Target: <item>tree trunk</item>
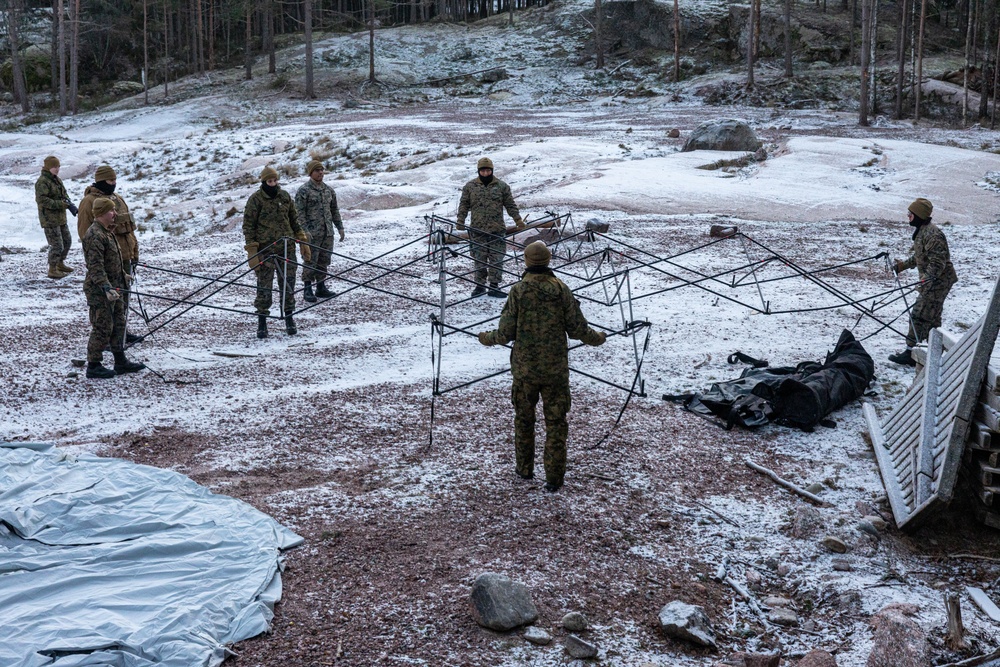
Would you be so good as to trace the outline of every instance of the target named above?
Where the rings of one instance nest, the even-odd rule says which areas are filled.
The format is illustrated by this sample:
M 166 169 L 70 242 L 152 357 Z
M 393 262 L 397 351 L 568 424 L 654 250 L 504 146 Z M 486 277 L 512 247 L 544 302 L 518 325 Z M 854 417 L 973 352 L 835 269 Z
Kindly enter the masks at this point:
M 164 72 L 163 76 L 164 84 L 164 98 L 168 97 L 169 92 L 168 88 L 169 72 L 169 56 L 170 32 L 169 28 L 170 24 L 171 16 L 168 9 L 167 0 L 163 0 L 164 18 Z
M 996 129 L 996 123 L 998 100 L 997 93 L 1000 88 L 1000 28 L 998 28 L 997 47 L 994 60 L 993 93 L 993 106 L 991 116 L 991 129 Z
M 747 51 L 747 64 L 748 70 L 747 74 L 746 87 L 747 90 L 751 90 L 755 87 L 754 74 L 755 57 L 754 44 L 754 36 L 756 29 L 756 20 L 755 13 L 756 3 L 751 0 L 749 10 L 747 41 L 746 49 Z
M 143 0 L 143 53 L 144 59 L 143 70 L 144 104 L 149 105 L 149 92 L 148 87 L 149 69 L 148 46 L 148 0 Z
M 871 8 L 872 0 L 861 0 L 861 74 L 859 104 L 859 125 L 865 127 L 869 126 L 869 81 L 871 25 Z
M 367 0 L 369 15 L 369 82 L 374 83 L 377 81 L 375 73 L 375 25 L 376 21 L 375 16 L 375 0 Z
M 876 73 L 877 65 L 878 14 L 878 6 L 879 0 L 870 0 L 869 55 L 869 79 L 870 105 L 869 110 L 871 115 L 878 114 L 877 93 L 876 87 L 877 83 Z
M 679 64 L 680 56 L 680 19 L 679 0 L 674 0 L 674 73 L 674 82 L 679 82 L 680 76 L 680 68 Z
M 60 115 L 63 116 L 67 115 L 67 97 L 66 74 L 66 56 L 64 0 L 58 0 L 58 50 L 59 72 L 59 99 Z
M 786 78 L 793 78 L 792 46 L 791 23 L 791 12 L 792 0 L 784 0 L 783 24 L 784 28 L 784 63 L 785 69 L 784 74 Z
M 18 25 L 20 18 L 23 0 L 10 0 L 8 7 L 7 24 L 9 46 L 11 51 L 12 79 L 13 94 L 20 105 L 23 113 L 27 114 L 30 110 L 30 104 L 19 46 L 19 34 Z
M 903 95 L 905 75 L 906 39 L 906 34 L 909 27 L 909 6 L 910 0 L 902 0 L 900 7 L 901 16 L 898 22 L 899 28 L 897 32 L 897 68 L 896 91 L 894 113 L 894 118 L 898 120 L 902 118 L 903 108 Z
M 857 6 L 857 0 L 851 0 L 849 24 L 849 57 L 848 62 L 850 65 L 854 65 L 856 61 L 855 59 L 857 54 L 856 41 L 856 28 Z
M 922 98 L 922 84 L 923 46 L 925 28 L 927 0 L 921 0 L 921 4 L 917 45 L 917 62 L 915 88 L 915 106 L 914 117 L 915 121 L 920 121 L 920 109 Z
M 303 16 L 304 22 L 305 54 L 305 98 L 310 99 L 315 99 L 314 84 L 313 59 L 312 14 L 312 0 L 304 0 L 303 6 L 304 10 Z
M 58 0 L 51 0 L 51 25 L 50 64 L 51 86 L 50 92 L 53 100 L 55 100 L 58 94 Z
M 205 65 L 206 61 L 205 57 L 204 34 L 203 0 L 196 0 L 196 36 L 197 58 L 197 68 L 199 73 L 203 74 L 205 71 Z
M 250 0 L 247 0 L 245 12 L 245 80 L 252 80 L 252 67 L 253 63 L 252 44 L 252 15 L 254 8 Z
M 602 0 L 595 0 L 595 10 L 594 33 L 595 45 L 596 69 L 602 69 L 605 63 L 603 41 L 603 11 Z
M 971 66 L 971 58 L 970 51 L 972 47 L 973 39 L 973 14 L 971 0 L 968 1 L 968 11 L 967 26 L 965 44 L 965 65 L 963 75 L 963 94 L 962 117 L 962 126 L 967 128 L 968 120 L 969 96 L 969 87 L 968 83 L 969 75 L 969 70 Z
M 73 0 L 72 25 L 70 59 L 70 72 L 69 91 L 71 111 L 73 115 L 77 114 L 79 107 L 79 65 L 80 43 L 79 39 L 80 29 L 81 0 Z

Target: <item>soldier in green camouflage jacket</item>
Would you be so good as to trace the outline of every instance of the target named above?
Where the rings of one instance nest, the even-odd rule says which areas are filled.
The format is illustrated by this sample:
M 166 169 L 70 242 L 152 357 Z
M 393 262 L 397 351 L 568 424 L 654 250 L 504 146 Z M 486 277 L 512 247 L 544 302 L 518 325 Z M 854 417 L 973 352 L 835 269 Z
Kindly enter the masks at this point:
M 522 280 L 512 287 L 502 312 L 497 330 L 479 333 L 478 337 L 481 344 L 489 346 L 513 342 L 510 358 L 513 379 L 512 400 L 515 411 L 515 454 L 517 475 L 530 479 L 533 475 L 535 440 L 535 410 L 540 395 L 542 400 L 546 429 L 544 464 L 546 475 L 546 490 L 555 492 L 562 486 L 566 468 L 568 425 L 566 417 L 571 405 L 567 336 L 593 346 L 605 343 L 606 334 L 590 327 L 570 289 L 547 267 L 552 254 L 543 242 L 537 241 L 526 247 L 524 255 L 527 268 Z
M 488 278 L 490 286 L 489 296 L 502 297 L 506 295 L 498 288 L 503 279 L 502 267 L 506 249 L 505 228 L 502 210 L 506 209 L 518 228 L 523 228 L 524 224 L 508 185 L 493 176 L 493 162 L 485 156 L 477 162 L 478 177 L 465 184 L 462 191 L 457 217 L 457 230 L 464 230 L 466 217 L 471 213 L 471 226 L 469 231 L 470 249 L 475 265 L 475 286 L 472 296 L 478 296 L 486 291 L 485 284 Z
M 281 313 L 285 322 L 287 334 L 294 335 L 297 331 L 293 316 L 295 305 L 295 275 L 297 267 L 295 260 L 295 241 L 282 239 L 297 239 L 303 242 L 301 249 L 303 261 L 310 261 L 309 237 L 300 226 L 295 206 L 290 195 L 278 186 L 278 172 L 269 166 L 264 168 L 260 176 L 261 187 L 251 195 L 245 206 L 243 228 L 250 267 L 255 270 L 257 279 L 257 291 L 254 304 L 258 317 L 258 339 L 267 337 L 267 319 L 271 305 L 274 279 L 277 274 Z
M 927 339 L 932 328 L 941 326 L 944 302 L 951 288 L 959 280 L 951 260 L 947 241 L 942 231 L 930 221 L 934 206 L 928 199 L 918 198 L 908 208 L 908 215 L 911 226 L 915 227 L 912 237 L 913 244 L 910 256 L 905 260 L 897 260 L 893 267 L 897 274 L 908 269 L 917 268 L 920 281 L 917 298 L 910 312 L 910 324 L 906 341 L 907 349 L 902 353 L 890 355 L 889 360 L 905 365 L 916 365 L 910 351 L 919 342 Z
M 124 351 L 126 318 L 125 313 L 126 304 L 123 295 L 127 293 L 129 278 L 123 267 L 120 249 L 114 233 L 117 216 L 115 202 L 107 198 L 97 198 L 92 204 L 93 224 L 89 227 L 82 240 L 87 269 L 83 287 L 89 309 L 89 314 L 92 330 L 88 343 L 88 363 L 86 373 L 87 378 L 112 378 L 117 375 L 142 370 L 146 366 L 128 360 Z M 115 361 L 113 370 L 103 367 L 103 352 L 106 346 L 111 348 Z
M 60 168 L 60 161 L 54 156 L 49 156 L 44 159 L 41 173 L 35 184 L 35 196 L 40 223 L 48 243 L 48 278 L 61 279 L 74 270 L 65 264 L 71 244 L 71 237 L 67 223 L 66 210 L 76 208 L 70 202 L 64 185 L 58 175 Z
M 334 190 L 323 182 L 325 171 L 322 161 L 314 160 L 308 163 L 306 171 L 310 179 L 296 191 L 295 203 L 300 223 L 310 237 L 312 259 L 303 268 L 304 298 L 307 302 L 315 302 L 318 298 L 329 298 L 335 295 L 326 288 L 325 280 L 330 263 L 334 243 L 333 234 L 334 227 L 338 232 L 340 241 L 344 241 L 345 233 Z M 312 292 L 312 284 L 316 281 L 316 293 Z

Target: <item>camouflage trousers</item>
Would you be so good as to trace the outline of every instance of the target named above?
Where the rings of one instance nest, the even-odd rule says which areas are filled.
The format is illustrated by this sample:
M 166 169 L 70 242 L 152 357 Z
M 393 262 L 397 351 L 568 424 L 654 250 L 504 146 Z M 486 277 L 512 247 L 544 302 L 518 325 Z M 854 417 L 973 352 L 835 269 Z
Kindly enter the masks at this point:
M 541 396 L 546 429 L 546 436 L 543 457 L 547 483 L 562 485 L 565 473 L 567 454 L 568 423 L 566 418 L 571 406 L 569 382 L 553 384 L 539 384 L 514 378 L 512 389 L 512 400 L 515 411 L 515 449 L 516 471 L 523 476 L 533 475 L 535 446 L 536 405 Z
M 333 235 L 324 232 L 322 236 L 316 234 L 312 235 L 311 248 L 311 260 L 304 265 L 302 278 L 304 282 L 321 282 L 325 280 L 327 271 L 331 261 L 331 255 L 334 243 Z
M 88 343 L 87 354 L 87 361 L 100 363 L 102 361 L 104 348 L 110 345 L 112 350 L 123 350 L 126 324 L 124 299 L 120 299 L 114 302 L 109 302 L 103 294 L 88 297 L 89 317 L 92 329 Z
M 920 293 L 910 312 L 910 325 L 906 340 L 907 346 L 911 348 L 919 342 L 927 340 L 931 329 L 941 326 L 944 302 L 950 290 L 950 285 L 941 287 L 929 288 Z
M 492 284 L 500 284 L 503 280 L 503 272 L 502 267 L 506 251 L 506 242 L 502 233 L 494 234 L 483 232 L 470 228 L 469 232 L 470 244 L 470 251 L 475 264 L 475 283 L 483 286 L 487 281 Z
M 295 308 L 295 277 L 297 266 L 294 262 L 296 243 L 287 243 L 288 255 L 284 254 L 285 246 L 282 242 L 278 242 L 261 251 L 261 258 L 271 257 L 256 267 L 257 287 L 257 292 L 254 304 L 257 313 L 263 315 L 269 314 L 273 299 L 273 289 L 276 276 L 279 301 L 282 305 L 281 317 L 291 316 Z
M 48 261 L 49 265 L 53 265 L 65 260 L 68 255 L 72 240 L 67 223 L 56 227 L 44 227 L 43 229 L 48 245 Z

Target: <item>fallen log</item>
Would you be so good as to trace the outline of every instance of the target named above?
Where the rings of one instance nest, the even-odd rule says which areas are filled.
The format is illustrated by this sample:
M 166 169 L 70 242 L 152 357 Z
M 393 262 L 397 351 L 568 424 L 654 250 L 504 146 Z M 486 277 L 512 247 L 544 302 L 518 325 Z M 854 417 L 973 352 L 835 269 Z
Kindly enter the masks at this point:
M 821 506 L 830 506 L 830 504 L 815 495 L 780 477 L 773 471 L 755 463 L 746 457 L 745 462 L 748 466 L 756 471 L 765 475 L 781 486 L 810 501 Z

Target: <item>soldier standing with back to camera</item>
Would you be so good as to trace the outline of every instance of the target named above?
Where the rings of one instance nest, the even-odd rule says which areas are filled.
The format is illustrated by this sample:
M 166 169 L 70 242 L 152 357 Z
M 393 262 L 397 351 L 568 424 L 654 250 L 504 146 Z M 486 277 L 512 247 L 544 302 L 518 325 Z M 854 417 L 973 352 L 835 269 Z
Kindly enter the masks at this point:
M 71 244 L 71 235 L 68 228 L 66 210 L 76 216 L 77 208 L 70 201 L 64 185 L 59 176 L 60 162 L 56 156 L 49 156 L 44 159 L 41 173 L 35 184 L 35 195 L 40 223 L 48 243 L 48 279 L 62 279 L 74 270 L 65 264 Z
M 84 196 L 79 205 L 78 217 L 78 232 L 81 242 L 95 218 L 92 208 L 94 201 L 100 197 L 107 198 L 115 204 L 116 217 L 114 235 L 119 247 L 125 273 L 132 276 L 138 263 L 139 253 L 136 231 L 137 227 L 124 199 L 115 192 L 117 184 L 116 172 L 108 165 L 101 165 L 96 170 L 94 183 L 86 188 Z M 140 343 L 144 337 L 126 332 L 126 344 Z M 129 293 L 125 292 L 123 302 L 124 310 L 127 319 L 129 300 Z
M 484 156 L 477 163 L 478 177 L 465 184 L 462 191 L 457 217 L 456 230 L 465 230 L 465 219 L 471 211 L 471 225 L 469 231 L 470 249 L 475 265 L 475 287 L 471 296 L 478 296 L 486 292 L 485 283 L 489 281 L 489 296 L 501 298 L 507 295 L 499 287 L 503 277 L 502 266 L 506 250 L 505 227 L 502 214 L 505 208 L 519 230 L 525 226 L 507 183 L 493 177 L 493 160 Z
M 326 288 L 325 280 L 330 263 L 334 243 L 333 234 L 334 227 L 338 232 L 341 243 L 346 237 L 334 190 L 323 182 L 325 171 L 323 164 L 317 160 L 311 160 L 306 169 L 309 180 L 296 191 L 295 204 L 300 224 L 311 239 L 311 260 L 305 263 L 303 270 L 304 298 L 306 302 L 316 302 L 317 298 L 329 298 L 335 295 Z M 313 294 L 312 283 L 316 281 L 316 290 Z

